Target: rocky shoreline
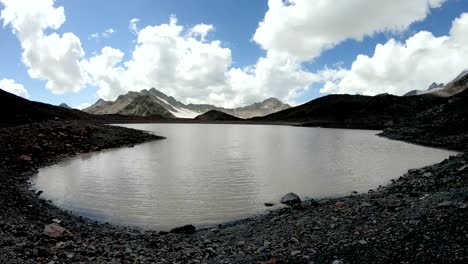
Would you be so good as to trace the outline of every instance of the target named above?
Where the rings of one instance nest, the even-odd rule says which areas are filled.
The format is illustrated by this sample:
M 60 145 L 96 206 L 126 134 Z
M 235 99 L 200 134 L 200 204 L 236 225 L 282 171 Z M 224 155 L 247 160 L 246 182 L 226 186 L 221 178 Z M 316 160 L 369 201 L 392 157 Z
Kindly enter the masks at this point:
M 309 200 L 301 204 L 214 228 L 198 230 L 193 234 L 180 234 L 121 227 L 90 221 L 60 210 L 29 189 L 27 182 L 38 168 L 55 163 L 64 158 L 81 153 L 137 144 L 161 138 L 139 131 L 117 127 L 73 121 L 51 121 L 42 123 L 0 129 L 0 187 L 2 191 L 0 198 L 0 263 L 271 263 L 468 263 L 468 257 L 468 170 L 468 153 L 462 154 L 428 167 L 411 170 L 387 186 L 378 188 L 367 193 L 317 201 Z M 407 130 L 392 131 L 386 130 L 382 135 L 395 139 L 460 150 L 467 148 L 465 138 L 458 140 L 433 133 L 424 140 L 417 141 L 416 132 Z M 68 232 L 44 233 L 44 228 L 52 224 L 60 226 Z

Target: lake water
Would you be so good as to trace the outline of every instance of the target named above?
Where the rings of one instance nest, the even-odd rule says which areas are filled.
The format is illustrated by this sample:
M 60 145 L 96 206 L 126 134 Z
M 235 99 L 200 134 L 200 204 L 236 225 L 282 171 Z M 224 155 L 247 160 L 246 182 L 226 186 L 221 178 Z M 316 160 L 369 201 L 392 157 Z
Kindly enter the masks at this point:
M 138 145 L 132 148 L 125 148 L 81 155 L 47 168 L 40 169 L 37 175 L 31 180 L 35 189 L 44 191 L 44 197 L 60 207 L 90 218 L 117 224 L 167 230 L 173 227 L 188 224 L 205 226 L 238 219 L 266 211 L 264 202 L 278 202 L 285 193 L 294 192 L 303 197 L 317 198 L 349 194 L 353 191 L 366 192 L 404 174 L 407 170 L 439 162 L 455 152 L 419 146 L 390 140 L 376 136 L 377 131 L 310 128 L 286 126 L 192 124 L 139 124 L 123 126 L 151 131 L 168 139 Z

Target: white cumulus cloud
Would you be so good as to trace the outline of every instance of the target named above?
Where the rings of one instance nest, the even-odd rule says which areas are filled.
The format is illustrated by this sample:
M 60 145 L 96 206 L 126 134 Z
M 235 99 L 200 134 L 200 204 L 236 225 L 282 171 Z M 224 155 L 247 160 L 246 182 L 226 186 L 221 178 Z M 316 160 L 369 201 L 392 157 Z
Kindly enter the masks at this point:
M 362 40 L 366 36 L 370 36 L 378 32 L 397 32 L 405 30 L 414 22 L 423 20 L 432 8 L 440 7 L 445 0 L 360 0 L 285 0 L 268 0 L 269 8 L 252 39 L 266 50 L 272 50 L 293 56 L 304 61 L 318 57 L 323 50 L 330 49 L 348 39 Z
M 29 98 L 29 95 L 27 91 L 22 84 L 16 82 L 15 80 L 5 78 L 0 80 L 0 89 L 4 90 L 10 93 L 20 96 L 24 98 Z
M 201 40 L 201 41 L 205 41 L 205 39 L 208 33 L 214 29 L 213 25 L 201 24 L 197 24 L 199 25 L 195 25 L 190 31 L 190 34 L 193 36 L 199 36 Z
M 264 99 L 269 96 L 274 96 L 290 101 L 297 97 L 316 77 L 312 74 L 302 69 L 300 62 L 275 52 L 270 52 L 256 64 L 245 68 L 232 68 L 232 61 L 231 50 L 222 46 L 222 42 L 218 40 L 206 41 L 206 34 L 214 29 L 213 25 L 200 24 L 187 29 L 178 24 L 176 17 L 171 17 L 170 23 L 154 26 L 147 26 L 138 31 L 137 44 L 134 49 L 130 60 L 122 62 L 124 55 L 122 51 L 107 46 L 97 55 L 86 61 L 83 65 L 93 80 L 93 84 L 99 87 L 98 92 L 99 97 L 109 100 L 115 99 L 119 95 L 130 90 L 139 90 L 154 87 L 187 103 L 210 103 L 228 107 L 243 105 Z
M 33 1 L 23 0 L 0 0 L 4 7 L 1 12 L 0 17 L 3 21 L 4 26 L 11 25 L 14 34 L 16 34 L 21 44 L 23 50 L 22 57 L 23 62 L 28 68 L 28 73 L 31 78 L 45 80 L 47 81 L 46 87 L 54 93 L 59 94 L 70 91 L 77 92 L 87 83 L 87 76 L 80 63 L 85 54 L 81 46 L 80 40 L 74 33 L 65 33 L 61 36 L 56 33 L 46 34 L 45 30 L 49 29 L 56 30 L 65 22 L 65 16 L 63 7 L 54 7 L 54 0 L 37 0 Z
M 137 18 L 132 18 L 129 22 L 129 29 L 130 29 L 132 33 L 137 34 L 138 34 L 139 31 L 137 23 L 141 20 Z
M 372 57 L 359 55 L 351 68 L 326 68 L 317 72 L 311 72 L 304 68 L 304 64 L 321 55 L 324 50 L 330 49 L 348 39 L 360 40 L 379 32 L 404 32 L 412 23 L 425 19 L 432 8 L 440 7 L 446 0 L 332 0 L 268 0 L 269 8 L 252 38 L 265 52 L 253 66 L 233 67 L 231 50 L 214 37 L 215 26 L 202 23 L 188 27 L 181 26 L 175 17 L 171 17 L 169 23 L 158 25 L 139 26 L 140 21 L 137 17 L 129 20 L 129 29 L 136 35 L 136 42 L 131 54 L 126 55 L 115 47 L 104 47 L 99 54 L 86 58 L 79 38 L 73 33 L 58 34 L 54 32 L 66 21 L 63 7 L 54 7 L 55 0 L 0 0 L 4 7 L 0 15 L 4 26 L 11 26 L 13 33 L 17 35 L 23 49 L 22 59 L 31 77 L 47 81 L 46 87 L 56 94 L 79 90 L 89 84 L 97 87 L 97 96 L 110 100 L 127 91 L 136 91 L 154 87 L 187 103 L 210 103 L 228 107 L 244 105 L 270 97 L 276 97 L 293 104 L 314 83 L 327 82 L 321 92 L 343 92 L 373 94 L 383 92 L 402 93 L 410 89 L 420 88 L 433 81 L 446 81 L 467 65 L 461 58 L 466 57 L 466 19 L 462 17 L 455 21 L 449 36 L 435 38 L 430 32 L 419 32 L 403 43 L 394 40 L 378 45 Z M 116 30 L 109 28 L 103 32 L 92 34 L 91 38 L 109 38 Z
M 112 28 L 110 28 L 105 30 L 101 33 L 96 32 L 90 35 L 89 38 L 89 39 L 93 39 L 97 40 L 102 39 L 107 39 L 111 37 L 116 31 Z
M 137 43 L 133 51 L 131 60 L 121 63 L 124 54 L 119 50 L 109 47 L 105 47 L 100 54 L 89 59 L 84 65 L 91 75 L 95 83 L 99 87 L 98 94 L 101 98 L 113 99 L 124 91 L 147 89 L 154 87 L 164 92 L 179 98 L 204 98 L 209 91 L 218 91 L 226 88 L 226 73 L 231 62 L 231 53 L 229 49 L 222 47 L 220 41 L 204 42 L 184 33 L 184 27 L 177 24 L 176 18 L 172 17 L 169 23 L 156 26 L 148 26 L 138 31 Z
M 385 43 L 376 46 L 373 56 L 358 55 L 350 69 L 339 69 L 331 72 L 329 77 L 334 79 L 327 82 L 321 90 L 322 93 L 344 93 L 373 95 L 383 93 L 389 93 L 401 95 L 411 90 L 420 89 L 426 89 L 432 82 L 447 83 L 457 76 L 462 71 L 468 69 L 468 29 L 468 13 L 465 13 L 453 21 L 449 36 L 435 37 L 432 33 L 425 31 L 418 32 L 402 43 L 392 39 Z

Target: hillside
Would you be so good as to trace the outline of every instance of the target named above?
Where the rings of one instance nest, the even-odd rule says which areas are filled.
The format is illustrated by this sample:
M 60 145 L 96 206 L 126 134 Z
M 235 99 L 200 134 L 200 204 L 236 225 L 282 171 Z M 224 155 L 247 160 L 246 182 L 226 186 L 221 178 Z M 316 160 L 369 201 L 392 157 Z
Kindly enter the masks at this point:
M 173 114 L 165 108 L 153 100 L 151 100 L 150 96 L 140 96 L 140 95 L 134 99 L 119 112 L 119 114 L 126 115 L 135 116 L 139 116 L 143 117 L 150 116 L 159 115 L 166 118 L 176 118 Z
M 74 120 L 85 119 L 92 119 L 93 116 L 78 110 L 64 108 L 64 107 L 50 105 L 48 104 L 30 101 L 21 97 L 12 94 L 0 89 L 0 112 L 2 113 L 0 116 L 0 126 L 19 124 L 56 119 Z
M 364 126 L 370 125 L 378 127 L 383 126 L 389 126 L 407 122 L 408 118 L 435 105 L 439 104 L 445 101 L 446 99 L 434 96 L 402 97 L 385 94 L 376 96 L 348 95 L 330 95 L 319 98 L 302 105 L 281 111 L 264 117 L 251 119 L 255 121 L 270 122 L 274 121 L 307 123 L 311 125 L 325 126 L 329 125 Z
M 195 120 L 204 121 L 236 121 L 243 120 L 239 118 L 225 113 L 220 111 L 215 110 L 211 110 L 207 112 L 194 118 Z

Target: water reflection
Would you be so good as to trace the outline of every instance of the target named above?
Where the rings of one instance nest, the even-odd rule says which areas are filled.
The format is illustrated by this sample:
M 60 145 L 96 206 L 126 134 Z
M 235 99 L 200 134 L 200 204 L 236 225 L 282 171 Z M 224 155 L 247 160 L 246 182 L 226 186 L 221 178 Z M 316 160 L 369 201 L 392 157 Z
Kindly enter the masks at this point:
M 44 191 L 44 195 L 60 206 L 88 217 L 120 224 L 166 229 L 185 224 L 207 225 L 241 218 L 264 210 L 263 202 L 278 201 L 283 194 L 292 191 L 302 196 L 315 197 L 333 196 L 356 191 L 364 192 L 402 174 L 408 169 L 431 164 L 440 161 L 454 152 L 423 147 L 385 139 L 375 136 L 376 131 L 306 128 L 282 126 L 210 125 L 182 124 L 145 124 L 126 126 L 155 132 L 168 138 L 164 140 L 138 145 L 134 147 L 83 155 L 40 170 L 33 182 L 37 188 Z

